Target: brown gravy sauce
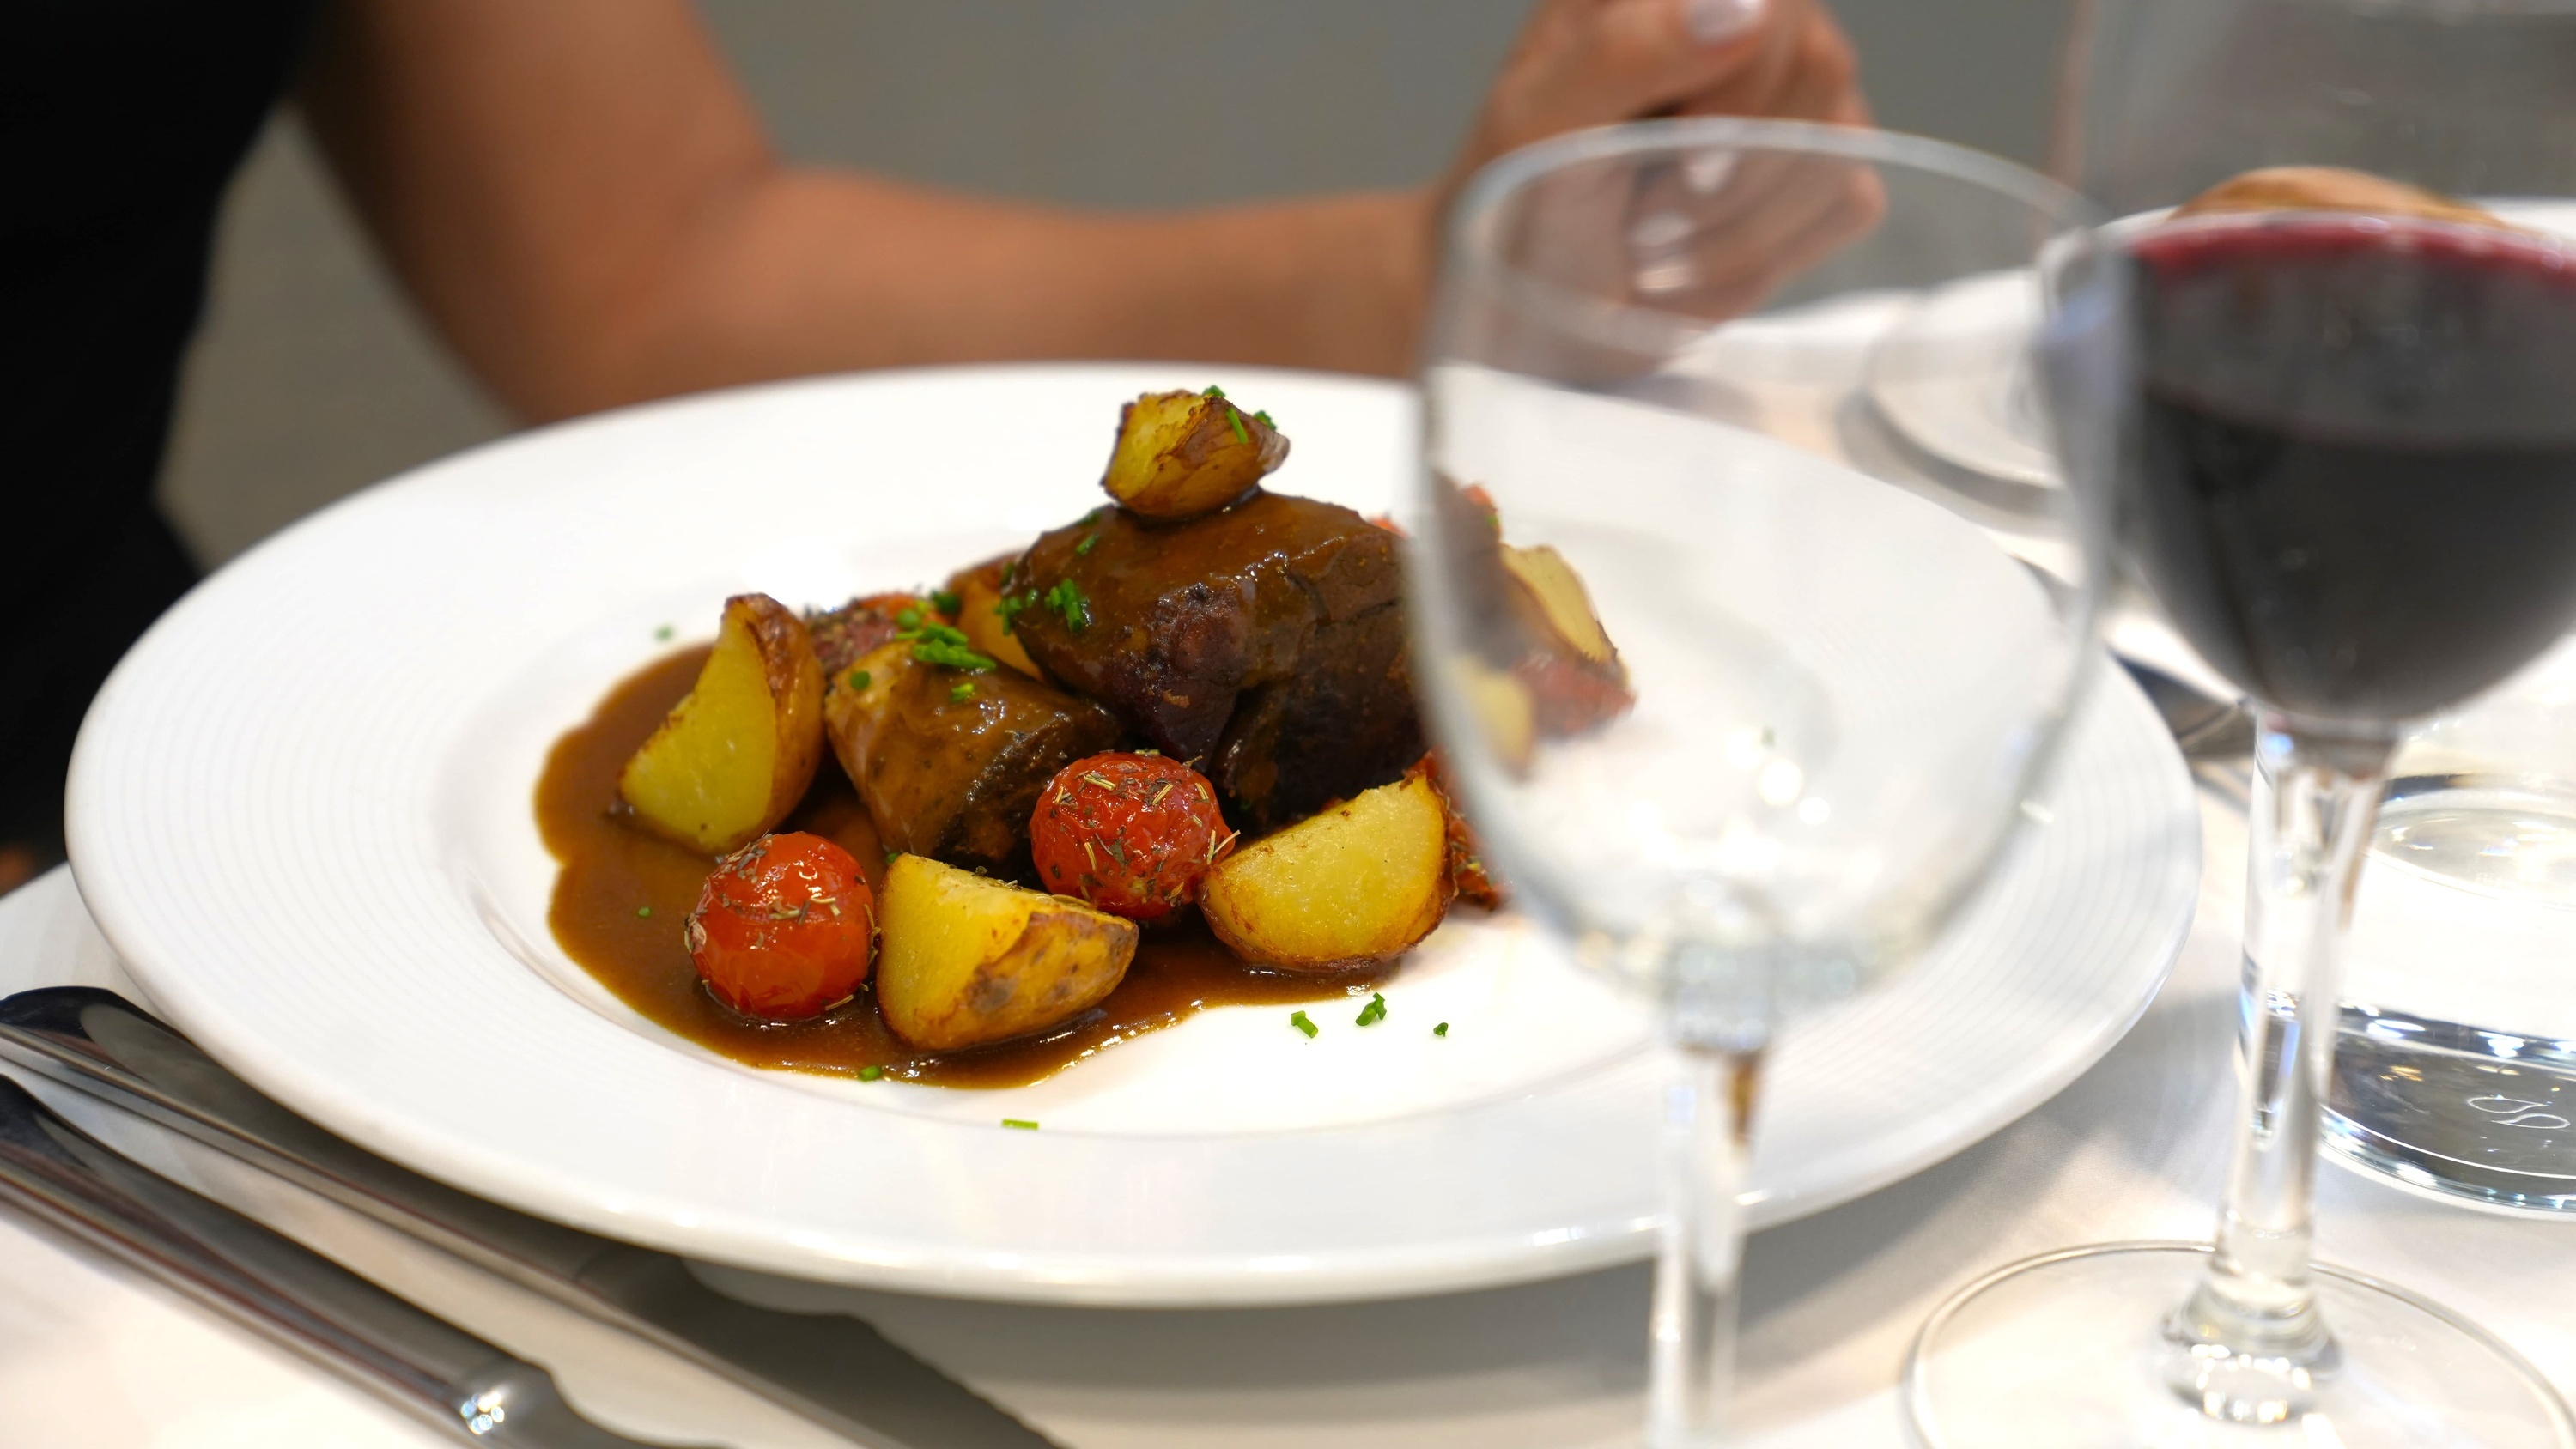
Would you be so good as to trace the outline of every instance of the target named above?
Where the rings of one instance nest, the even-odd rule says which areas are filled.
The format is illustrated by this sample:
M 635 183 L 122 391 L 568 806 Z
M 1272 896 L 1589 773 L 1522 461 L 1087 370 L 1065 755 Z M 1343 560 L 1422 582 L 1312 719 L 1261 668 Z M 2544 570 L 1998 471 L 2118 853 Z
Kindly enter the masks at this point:
M 619 682 L 586 721 L 556 742 L 536 789 L 536 814 L 544 842 L 561 864 L 548 921 L 562 949 L 628 1006 L 676 1035 L 748 1065 L 853 1077 L 874 1066 L 890 1077 L 951 1087 L 998 1088 L 1029 1084 L 1112 1046 L 1217 1005 L 1290 1005 L 1365 993 L 1394 975 L 1393 963 L 1327 976 L 1300 976 L 1251 968 L 1213 939 L 1193 915 L 1186 924 L 1148 930 L 1121 985 L 1095 1009 L 1046 1035 L 962 1052 L 924 1053 L 905 1046 L 886 1028 L 869 989 L 817 1019 L 775 1024 L 735 1014 L 702 988 L 681 936 L 714 861 L 633 825 L 614 787 L 623 764 L 688 692 L 709 651 L 701 645 L 675 652 Z M 827 758 L 812 790 L 782 827 L 834 838 L 858 859 L 872 890 L 883 890 L 884 855 L 872 822 L 838 767 Z

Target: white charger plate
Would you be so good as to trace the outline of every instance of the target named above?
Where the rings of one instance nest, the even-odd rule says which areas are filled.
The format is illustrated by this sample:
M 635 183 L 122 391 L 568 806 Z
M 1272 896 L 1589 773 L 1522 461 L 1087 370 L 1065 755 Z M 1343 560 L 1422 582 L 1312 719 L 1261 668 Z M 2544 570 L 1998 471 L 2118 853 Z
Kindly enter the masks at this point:
M 1452 921 L 1387 990 L 1389 1020 L 1360 1031 L 1334 1006 L 1309 1042 L 1270 1007 L 1213 1010 L 1025 1089 L 967 1092 L 756 1071 L 700 1051 L 634 1016 L 562 955 L 544 925 L 554 867 L 535 834 L 530 794 L 545 749 L 617 679 L 658 653 L 662 625 L 703 633 L 723 595 L 756 587 L 798 604 L 928 580 L 1088 509 L 1118 402 L 1141 391 L 1214 381 L 1277 415 L 1297 446 L 1281 487 L 1379 511 L 1408 462 L 1415 408 L 1407 389 L 1355 379 L 1192 365 L 1044 365 L 931 370 L 777 385 L 652 406 L 530 434 L 431 466 L 324 511 L 243 557 L 172 610 L 119 666 L 84 728 L 68 806 L 75 874 L 100 928 L 160 1007 L 231 1067 L 312 1119 L 421 1170 L 519 1208 L 710 1261 L 804 1277 L 982 1298 L 1124 1304 L 1249 1304 L 1392 1296 L 1532 1279 L 1644 1255 L 1656 1205 L 1652 1120 L 1658 1077 L 1645 1020 L 1510 918 Z M 1943 1159 L 2043 1101 L 2107 1050 L 2155 992 L 2187 926 L 2199 874 L 2197 818 L 2186 771 L 2149 707 L 2110 671 L 2072 735 L 2050 811 L 1920 968 L 1788 1034 L 1771 1075 L 1750 1209 L 1758 1226 L 1822 1210 Z

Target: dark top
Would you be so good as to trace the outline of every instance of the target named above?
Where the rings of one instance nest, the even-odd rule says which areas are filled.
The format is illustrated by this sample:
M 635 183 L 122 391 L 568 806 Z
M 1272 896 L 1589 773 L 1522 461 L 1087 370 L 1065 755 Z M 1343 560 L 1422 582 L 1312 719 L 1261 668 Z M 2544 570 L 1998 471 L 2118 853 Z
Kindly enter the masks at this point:
M 0 34 L 0 392 L 0 505 L 8 509 L 6 564 L 0 567 L 0 840 L 58 843 L 64 767 L 86 703 L 127 645 L 195 580 L 196 568 L 152 502 L 184 348 L 201 312 L 212 229 L 222 191 L 291 76 L 313 0 L 14 0 Z

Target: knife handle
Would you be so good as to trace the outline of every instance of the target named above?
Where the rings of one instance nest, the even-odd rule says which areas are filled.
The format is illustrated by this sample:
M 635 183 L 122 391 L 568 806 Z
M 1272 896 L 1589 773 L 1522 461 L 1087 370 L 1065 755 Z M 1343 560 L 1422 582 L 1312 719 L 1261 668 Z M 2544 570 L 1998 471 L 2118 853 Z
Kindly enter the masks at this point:
M 240 1214 L 144 1169 L 60 1118 L 13 1080 L 0 1075 L 0 1200 L 360 1385 L 468 1443 L 521 1449 L 636 1449 L 635 1442 L 599 1429 L 565 1406 L 547 1372 L 503 1352 Z
M 612 1248 L 604 1240 L 460 1192 L 348 1143 L 276 1104 L 166 1025 L 111 991 L 88 987 L 50 987 L 16 993 L 0 1002 L 0 1050 L 53 1074 L 72 1073 L 76 1084 L 171 1129 L 206 1143 L 522 1285 L 561 1300 L 580 1301 L 575 1284 L 582 1270 Z

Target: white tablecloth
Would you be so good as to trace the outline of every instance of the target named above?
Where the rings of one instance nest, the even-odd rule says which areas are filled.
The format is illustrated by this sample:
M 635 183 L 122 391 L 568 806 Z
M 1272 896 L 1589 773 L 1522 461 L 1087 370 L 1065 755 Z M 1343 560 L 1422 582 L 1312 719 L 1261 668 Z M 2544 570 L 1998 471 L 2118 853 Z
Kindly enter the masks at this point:
M 1641 1411 L 1647 1281 L 1640 1268 L 1488 1292 L 1332 1308 L 1197 1312 L 1036 1309 L 876 1295 L 868 1303 L 879 1328 L 1076 1449 L 1236 1449 L 1296 1445 L 1554 1449 L 1632 1443 Z M 2129 1037 L 2089 1074 L 2018 1124 L 1918 1177 L 1826 1214 L 1756 1236 L 1749 1249 L 1743 1415 L 1754 1444 L 1850 1448 L 1900 1444 L 1890 1390 L 1906 1341 L 1939 1297 L 1994 1264 L 2063 1245 L 2114 1238 L 2205 1237 L 2217 1195 L 2229 1105 L 2245 828 L 2231 808 L 2211 801 L 2201 911 L 2169 985 Z M 27 1449 L 340 1449 L 447 1442 L 115 1269 L 0 1217 L 0 1441 Z M 456 1321 L 554 1369 L 572 1399 L 602 1421 L 637 1437 L 768 1449 L 839 1442 L 716 1381 L 320 1203 L 48 1086 L 45 1096 L 100 1135 L 301 1237 Z M 2321 1255 L 2424 1292 L 2500 1333 L 2576 1397 L 2576 1224 L 2486 1214 L 2421 1200 L 2343 1170 L 2320 1175 Z M 0 985 L 119 980 L 62 871 L 0 901 Z

